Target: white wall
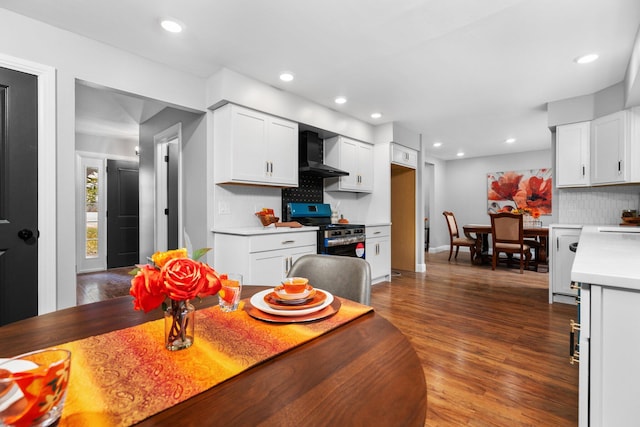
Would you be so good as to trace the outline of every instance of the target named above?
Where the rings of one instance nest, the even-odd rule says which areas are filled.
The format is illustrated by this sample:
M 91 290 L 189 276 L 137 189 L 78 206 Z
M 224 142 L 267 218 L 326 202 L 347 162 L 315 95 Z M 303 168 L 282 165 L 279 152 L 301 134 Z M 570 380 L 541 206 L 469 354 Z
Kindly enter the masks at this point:
M 431 239 L 430 250 L 435 250 L 441 246 L 449 247 L 449 240 L 447 227 L 442 212 L 446 210 L 454 212 L 459 226 L 469 223 L 476 223 L 489 224 L 490 220 L 487 211 L 487 173 L 493 172 L 526 170 L 551 167 L 551 150 L 546 150 L 506 155 L 454 160 L 445 162 L 444 168 L 441 164 L 435 166 L 435 178 L 434 187 L 436 191 L 434 206 L 430 223 Z M 554 199 L 552 207 L 554 213 L 550 216 L 542 216 L 543 224 L 547 225 L 557 221 L 557 203 Z
M 57 235 L 65 237 L 58 239 L 56 254 L 57 276 L 57 300 L 56 305 L 58 309 L 76 305 L 75 253 L 75 195 L 69 188 L 74 188 L 75 134 L 75 84 L 78 79 L 163 101 L 178 106 L 205 111 L 205 80 L 177 71 L 128 53 L 5 10 L 0 8 L 0 53 L 53 67 L 57 69 L 56 84 L 56 119 L 57 135 L 55 164 L 56 175 L 48 178 L 56 182 L 57 194 Z
M 207 81 L 206 103 L 212 110 L 228 102 L 240 105 L 293 121 L 366 142 L 372 143 L 374 129 L 372 125 L 340 113 L 290 93 L 275 88 L 262 82 L 250 78 L 228 69 L 223 68 Z

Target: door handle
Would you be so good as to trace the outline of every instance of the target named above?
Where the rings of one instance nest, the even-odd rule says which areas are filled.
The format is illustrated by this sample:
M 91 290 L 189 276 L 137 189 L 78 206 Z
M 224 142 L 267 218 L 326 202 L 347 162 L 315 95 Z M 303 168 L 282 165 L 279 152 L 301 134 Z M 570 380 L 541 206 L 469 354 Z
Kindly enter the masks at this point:
M 32 231 L 28 229 L 21 229 L 17 234 L 19 238 L 25 241 L 26 241 L 32 238 L 34 235 Z

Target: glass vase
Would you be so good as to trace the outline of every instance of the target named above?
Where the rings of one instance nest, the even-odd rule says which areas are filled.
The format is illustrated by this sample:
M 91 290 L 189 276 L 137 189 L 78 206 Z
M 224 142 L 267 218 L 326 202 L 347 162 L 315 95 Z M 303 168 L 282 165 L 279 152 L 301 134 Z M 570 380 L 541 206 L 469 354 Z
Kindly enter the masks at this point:
M 195 308 L 188 300 L 182 301 L 171 300 L 171 304 L 166 309 L 164 313 L 165 335 L 165 347 L 171 351 L 175 351 L 188 348 L 194 343 L 194 330 Z

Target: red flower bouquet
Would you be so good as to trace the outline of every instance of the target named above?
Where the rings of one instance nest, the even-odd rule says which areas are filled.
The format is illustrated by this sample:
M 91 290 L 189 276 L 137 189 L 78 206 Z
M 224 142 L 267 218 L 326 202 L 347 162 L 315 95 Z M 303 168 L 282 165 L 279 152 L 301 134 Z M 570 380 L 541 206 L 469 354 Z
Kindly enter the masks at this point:
M 156 252 L 151 258 L 153 265 L 140 265 L 130 273 L 134 275 L 131 281 L 130 293 L 134 298 L 134 309 L 147 312 L 156 308 L 162 304 L 165 311 L 167 348 L 174 350 L 189 347 L 193 341 L 193 307 L 188 301 L 198 297 L 202 297 L 217 294 L 221 287 L 220 277 L 214 269 L 205 263 L 197 260 L 211 249 L 207 248 L 195 251 L 191 259 L 185 248 L 163 252 Z M 170 307 L 165 302 L 167 297 L 170 301 Z

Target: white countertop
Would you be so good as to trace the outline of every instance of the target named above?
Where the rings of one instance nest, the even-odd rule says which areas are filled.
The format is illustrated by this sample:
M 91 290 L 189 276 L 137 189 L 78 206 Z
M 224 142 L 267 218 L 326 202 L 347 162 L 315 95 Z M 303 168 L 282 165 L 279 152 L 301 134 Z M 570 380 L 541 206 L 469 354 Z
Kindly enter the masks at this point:
M 571 274 L 571 281 L 640 290 L 640 228 L 632 227 L 598 226 L 584 226 L 582 230 Z
M 211 229 L 212 233 L 216 233 L 248 236 L 256 235 L 279 234 L 283 233 L 304 232 L 317 231 L 320 227 L 310 226 L 303 226 L 298 228 L 282 227 L 275 227 L 275 225 L 271 225 L 267 227 L 258 226 L 250 227 L 218 228 Z

